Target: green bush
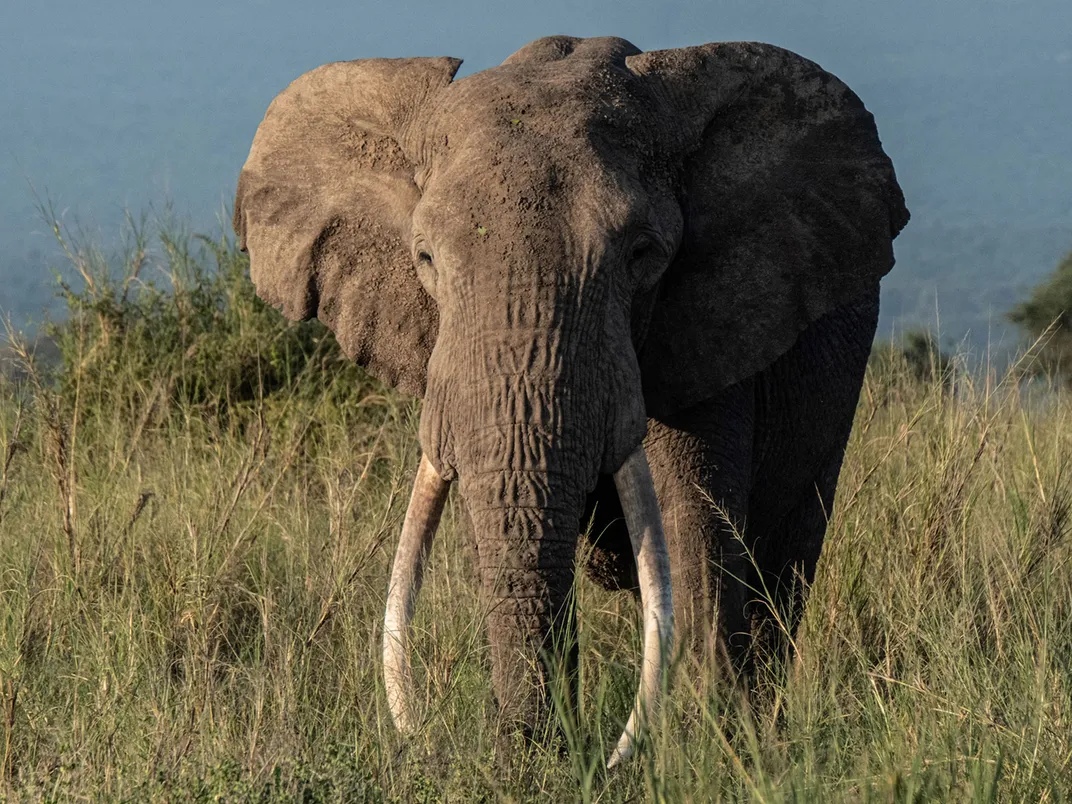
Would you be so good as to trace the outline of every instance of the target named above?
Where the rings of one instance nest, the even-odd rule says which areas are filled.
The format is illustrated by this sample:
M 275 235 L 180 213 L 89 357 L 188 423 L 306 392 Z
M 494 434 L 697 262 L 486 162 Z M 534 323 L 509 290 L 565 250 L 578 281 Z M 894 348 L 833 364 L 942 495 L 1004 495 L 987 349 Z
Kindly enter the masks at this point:
M 1066 384 L 1072 384 L 1072 252 L 1068 253 L 1047 278 L 1033 289 L 1029 298 L 1018 304 L 1007 314 L 1010 321 L 1020 326 L 1029 336 L 1037 341 L 1038 366 L 1044 373 L 1060 379 Z
M 360 398 L 378 386 L 342 354 L 332 333 L 316 320 L 292 324 L 257 297 L 249 275 L 249 261 L 229 236 L 192 235 L 173 224 L 130 223 L 124 245 L 118 255 L 109 259 L 90 244 L 72 244 L 67 232 L 56 223 L 53 229 L 73 268 L 56 279 L 67 310 L 66 318 L 45 328 L 58 351 L 59 365 L 54 377 L 68 405 L 78 396 L 87 415 L 125 415 L 143 407 L 148 395 L 157 396 L 157 407 L 171 412 L 197 410 L 203 417 L 227 420 L 249 411 L 258 400 L 278 397 L 311 399 L 326 396 L 337 403 Z
M 917 382 L 927 384 L 937 382 L 946 388 L 951 387 L 956 369 L 953 358 L 942 350 L 930 331 L 913 330 L 904 334 L 901 342 L 877 342 L 873 345 L 869 365 L 875 373 L 886 376 L 894 376 L 903 375 Z

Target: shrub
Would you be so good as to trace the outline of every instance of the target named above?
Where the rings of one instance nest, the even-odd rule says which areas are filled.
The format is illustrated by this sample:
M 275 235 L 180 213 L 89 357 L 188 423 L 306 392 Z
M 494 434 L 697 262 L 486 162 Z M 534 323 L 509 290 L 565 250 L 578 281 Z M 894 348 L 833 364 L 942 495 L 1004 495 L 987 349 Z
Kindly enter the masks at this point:
M 1037 364 L 1042 371 L 1051 376 L 1059 378 L 1066 384 L 1072 384 L 1072 252 L 1069 252 L 1046 279 L 1034 288 L 1028 300 L 1018 303 L 1007 315 L 1008 319 L 1019 326 L 1033 338 L 1039 341 Z
M 67 306 L 67 319 L 44 328 L 58 353 L 58 365 L 52 376 L 60 394 L 69 403 L 78 395 L 83 412 L 111 416 L 142 409 L 151 395 L 159 411 L 186 411 L 191 405 L 204 417 L 225 421 L 241 415 L 257 400 L 277 397 L 313 399 L 323 396 L 337 403 L 362 397 L 378 386 L 342 354 L 332 333 L 317 320 L 292 324 L 257 297 L 249 275 L 249 262 L 231 237 L 195 235 L 170 222 L 129 221 L 120 253 L 110 259 L 92 245 L 72 242 L 69 232 L 57 222 L 53 230 L 75 272 L 71 277 L 57 276 L 59 291 Z
M 873 345 L 862 395 L 868 409 L 873 411 L 895 402 L 903 404 L 922 403 L 927 396 L 934 393 L 941 395 L 953 393 L 960 358 L 955 359 L 942 351 L 930 331 L 908 331 L 900 342 L 880 341 Z

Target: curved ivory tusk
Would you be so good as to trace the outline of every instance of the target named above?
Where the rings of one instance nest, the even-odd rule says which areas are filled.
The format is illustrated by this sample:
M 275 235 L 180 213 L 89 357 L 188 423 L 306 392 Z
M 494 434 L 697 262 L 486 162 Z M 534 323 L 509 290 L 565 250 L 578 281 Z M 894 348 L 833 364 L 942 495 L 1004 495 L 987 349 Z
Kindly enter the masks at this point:
M 418 722 L 413 706 L 412 674 L 409 659 L 409 634 L 416 601 L 422 582 L 424 563 L 430 551 L 449 490 L 449 482 L 442 479 L 427 457 L 422 456 L 393 562 L 386 603 L 383 640 L 383 673 L 389 707 L 396 726 L 403 734 L 412 731 Z
M 673 610 L 669 558 L 658 504 L 646 455 L 641 444 L 628 458 L 614 477 L 629 532 L 637 567 L 643 614 L 644 645 L 642 670 L 634 707 L 623 733 L 608 762 L 608 769 L 628 759 L 635 752 L 638 735 L 653 718 L 673 641 Z

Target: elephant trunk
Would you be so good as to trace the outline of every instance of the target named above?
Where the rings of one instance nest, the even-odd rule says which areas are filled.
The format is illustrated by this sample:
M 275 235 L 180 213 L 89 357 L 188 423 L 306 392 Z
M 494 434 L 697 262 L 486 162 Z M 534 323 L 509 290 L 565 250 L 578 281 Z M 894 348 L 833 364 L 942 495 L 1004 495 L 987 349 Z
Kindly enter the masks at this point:
M 494 687 L 506 724 L 518 725 L 530 735 L 548 714 L 553 683 L 558 683 L 563 704 L 573 705 L 577 647 L 574 612 L 571 599 L 580 509 L 576 480 L 543 471 L 505 475 L 488 474 L 513 489 L 504 495 L 497 483 L 479 490 L 466 483 L 477 544 L 484 598 L 490 605 L 488 620 Z M 633 711 L 607 765 L 613 767 L 634 754 L 638 738 L 654 717 L 673 641 L 673 606 L 668 553 L 654 487 L 643 446 L 638 446 L 615 474 L 615 482 L 630 535 L 638 576 L 643 612 L 643 660 Z M 479 505 L 477 500 L 492 500 L 501 504 Z
M 576 478 L 543 470 L 520 469 L 462 477 L 462 492 L 467 501 L 475 534 L 483 598 L 486 605 L 494 690 L 507 728 L 518 726 L 529 735 L 545 721 L 551 699 L 552 683 L 560 683 L 565 702 L 573 702 L 573 670 L 576 665 L 576 639 L 570 594 L 574 579 L 574 562 L 584 488 Z

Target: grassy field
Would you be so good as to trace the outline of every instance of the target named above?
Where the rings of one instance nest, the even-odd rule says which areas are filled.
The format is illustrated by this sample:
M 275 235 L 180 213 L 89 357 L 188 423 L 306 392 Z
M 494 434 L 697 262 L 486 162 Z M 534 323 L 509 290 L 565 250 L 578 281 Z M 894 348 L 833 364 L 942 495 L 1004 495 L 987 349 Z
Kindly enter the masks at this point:
M 416 671 L 428 721 L 419 738 L 405 741 L 392 729 L 379 673 L 380 632 L 388 565 L 417 461 L 417 405 L 386 391 L 345 363 L 318 325 L 288 326 L 253 298 L 241 257 L 226 244 L 174 235 L 150 238 L 136 226 L 120 265 L 88 250 L 70 249 L 77 290 L 66 289 L 71 318 L 57 335 L 61 361 L 53 370 L 17 354 L 0 385 L 0 790 L 7 800 L 384 801 L 490 800 L 1060 801 L 1072 798 L 1072 401 L 1064 392 L 1022 394 L 1013 379 L 920 380 L 898 359 L 876 361 L 864 389 L 820 568 L 789 672 L 753 707 L 680 661 L 656 739 L 640 760 L 609 776 L 601 768 L 630 706 L 639 657 L 638 610 L 632 601 L 578 580 L 583 702 L 566 751 L 533 748 L 507 769 L 498 764 L 483 617 L 457 499 L 451 498 L 417 612 Z

